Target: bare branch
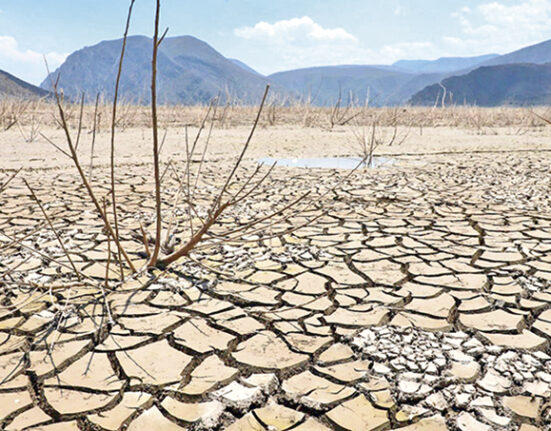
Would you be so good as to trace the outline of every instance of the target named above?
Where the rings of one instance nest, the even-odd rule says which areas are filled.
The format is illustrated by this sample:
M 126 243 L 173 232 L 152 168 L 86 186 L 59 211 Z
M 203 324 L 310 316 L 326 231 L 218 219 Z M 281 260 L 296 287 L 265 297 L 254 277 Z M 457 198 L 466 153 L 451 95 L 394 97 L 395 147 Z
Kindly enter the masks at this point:
M 82 128 L 82 124 L 84 107 L 85 93 L 83 92 L 81 97 L 80 112 L 79 114 L 78 131 L 75 146 L 75 150 L 78 150 Z
M 88 175 L 90 179 L 91 182 L 93 178 L 92 175 L 94 151 L 96 135 L 97 126 L 97 122 L 99 99 L 99 91 L 96 95 L 93 124 L 92 136 L 91 149 L 90 162 L 89 173 Z
M 0 184 L 0 193 L 2 193 L 7 187 L 12 180 L 20 173 L 23 168 L 21 168 L 18 170 L 7 179 L 4 183 Z
M 51 220 L 41 202 L 32 188 L 28 182 L 24 178 L 23 181 L 31 193 L 34 199 L 37 203 L 45 218 L 56 237 L 62 249 L 70 263 L 79 281 L 81 280 L 81 276 L 64 244 L 59 234 L 55 228 Z
M 157 91 L 156 87 L 157 73 L 157 61 L 159 42 L 160 0 L 156 0 L 155 26 L 153 42 L 153 53 L 151 65 L 152 69 L 151 88 L 151 107 L 152 117 L 153 139 L 154 172 L 155 184 L 155 198 L 156 220 L 155 239 L 154 248 L 148 266 L 152 267 L 156 265 L 159 256 L 161 243 L 162 222 L 161 215 L 161 191 L 159 153 L 158 122 L 157 113 Z
M 135 0 L 131 0 L 128 12 L 119 61 L 114 95 L 113 102 L 111 129 L 110 164 L 111 196 L 111 200 L 115 232 L 114 238 L 118 239 L 120 238 L 119 233 L 118 216 L 116 202 L 115 168 L 115 138 L 116 130 L 117 108 L 120 83 L 127 40 L 133 8 Z M 121 279 L 124 279 L 124 272 L 120 246 L 118 249 L 118 259 L 121 275 Z

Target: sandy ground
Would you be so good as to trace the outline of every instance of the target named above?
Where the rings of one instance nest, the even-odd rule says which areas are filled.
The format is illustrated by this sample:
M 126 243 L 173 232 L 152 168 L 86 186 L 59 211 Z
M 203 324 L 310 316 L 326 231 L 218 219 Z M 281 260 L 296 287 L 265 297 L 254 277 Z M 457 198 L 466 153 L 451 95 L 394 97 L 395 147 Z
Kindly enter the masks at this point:
M 259 431 L 264 430 L 547 431 L 551 425 L 551 145 L 547 131 L 517 136 L 502 128 L 495 134 L 477 135 L 472 130 L 416 129 L 401 147 L 379 147 L 378 154 L 397 154 L 399 164 L 379 169 L 358 170 L 350 178 L 345 171 L 276 168 L 258 194 L 229 209 L 206 237 L 206 245 L 167 270 L 142 271 L 121 283 L 116 252 L 69 162 L 43 141 L 25 143 L 17 131 L 0 132 L 0 169 L 26 168 L 0 196 L 0 430 L 198 430 Z M 138 269 L 147 261 L 139 223 L 152 234 L 154 226 L 149 129 L 121 132 L 117 152 L 117 186 L 121 243 Z M 275 127 L 258 130 L 240 178 L 251 172 L 258 157 L 306 157 L 355 155 L 351 131 Z M 163 235 L 172 227 L 163 248 L 168 253 L 189 236 L 187 207 L 181 203 L 171 213 L 185 167 L 183 130 L 169 130 L 162 159 L 175 161 L 163 181 Z M 248 128 L 215 131 L 195 197 L 194 229 L 222 184 Z M 109 195 L 108 134 L 98 136 L 93 185 L 100 199 Z M 307 191 L 311 193 L 301 204 L 236 236 L 232 232 L 289 204 Z M 51 216 L 55 231 L 50 229 L 21 179 L 27 180 Z M 84 166 L 89 163 L 90 136 L 85 133 L 80 149 Z M 59 131 L 46 129 L 42 132 L 61 145 L 63 140 Z M 55 232 L 59 234 L 68 254 L 60 247 Z M 1 181 L 11 172 L 0 172 Z
M 514 127 L 486 129 L 483 134 L 471 129 L 425 128 L 399 129 L 399 137 L 408 136 L 402 145 L 382 145 L 376 149 L 375 154 L 384 155 L 425 154 L 488 151 L 522 151 L 551 149 L 551 128 L 517 135 Z M 308 128 L 289 126 L 275 126 L 257 129 L 246 158 L 253 160 L 263 157 L 285 158 L 300 157 L 357 156 L 362 152 L 350 127 L 341 127 L 330 131 L 318 128 Z M 13 128 L 5 132 L 0 132 L 0 169 L 17 169 L 21 167 L 38 168 L 68 166 L 71 162 L 39 135 L 34 142 L 26 142 L 18 130 Z M 142 163 L 151 161 L 151 130 L 144 129 L 127 129 L 117 134 L 116 156 L 119 163 Z M 242 126 L 230 129 L 214 129 L 207 155 L 208 160 L 228 159 L 235 156 L 242 147 L 251 129 Z M 185 129 L 168 129 L 162 156 L 163 161 L 185 159 Z M 103 132 L 96 137 L 94 164 L 99 165 L 109 163 L 110 134 Z M 80 152 L 83 165 L 89 165 L 91 151 L 91 134 L 84 130 L 81 140 Z M 50 127 L 40 129 L 42 133 L 61 148 L 66 149 L 63 132 Z M 387 128 L 381 130 L 378 136 L 386 143 L 391 139 L 392 130 Z M 197 129 L 188 128 L 190 143 L 195 136 Z M 202 144 L 198 148 L 202 153 Z

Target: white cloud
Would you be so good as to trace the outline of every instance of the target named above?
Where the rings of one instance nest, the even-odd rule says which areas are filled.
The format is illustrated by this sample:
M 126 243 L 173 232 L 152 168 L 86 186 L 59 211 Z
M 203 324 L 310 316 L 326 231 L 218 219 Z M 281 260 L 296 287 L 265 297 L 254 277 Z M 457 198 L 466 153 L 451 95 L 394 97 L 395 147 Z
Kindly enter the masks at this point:
M 487 52 L 496 52 L 500 53 L 512 51 L 528 45 L 540 42 L 551 37 L 551 28 L 548 24 L 551 20 L 551 0 L 521 0 L 514 3 L 499 1 L 495 1 L 482 4 L 473 9 L 463 8 L 451 15 L 457 19 L 463 35 L 445 36 L 442 41 L 462 54 L 467 54 Z
M 234 30 L 234 34 L 247 42 L 247 53 L 242 60 L 264 73 L 271 73 L 275 71 L 321 65 L 340 64 L 390 64 L 401 59 L 434 59 L 446 56 L 470 56 L 493 53 L 505 53 L 551 38 L 551 0 L 482 0 L 475 6 L 459 8 L 450 15 L 456 22 L 455 31 L 428 39 L 387 44 L 381 47 L 368 47 L 343 27 L 325 28 L 308 16 L 292 18 L 271 23 L 262 21 L 252 26 L 238 28 Z M 397 16 L 408 12 L 407 8 L 399 5 L 391 11 Z
M 388 57 L 415 58 L 422 58 L 429 59 L 444 56 L 470 56 L 493 53 L 503 54 L 551 38 L 551 0 L 516 0 L 515 2 L 493 1 L 480 4 L 474 8 L 464 7 L 452 13 L 452 17 L 456 19 L 459 26 L 459 32 L 455 34 L 443 35 L 440 40 L 433 43 L 419 42 L 413 42 L 391 45 L 383 48 L 381 52 Z
M 262 21 L 251 27 L 244 27 L 235 29 L 234 34 L 239 37 L 247 39 L 262 40 L 268 40 L 279 43 L 285 42 L 304 43 L 335 42 L 351 42 L 356 43 L 358 39 L 342 28 L 324 28 L 307 16 L 278 21 L 272 24 Z
M 19 78 L 35 84 L 39 84 L 46 74 L 44 59 L 45 56 L 51 70 L 57 68 L 66 58 L 68 54 L 59 53 L 57 52 L 41 53 L 30 49 L 24 50 L 20 49 L 17 40 L 10 36 L 0 36 L 0 63 L 3 69 L 13 74 Z
M 425 59 L 432 59 L 444 56 L 469 56 L 493 53 L 507 53 L 551 38 L 551 0 L 503 0 L 499 1 L 488 1 L 471 8 L 466 6 L 461 8 L 452 14 L 459 25 L 459 32 L 455 34 L 445 35 L 433 42 L 421 41 L 398 43 L 384 46 L 379 52 L 381 60 L 389 63 L 401 58 L 408 59 L 420 58 Z
M 234 30 L 234 34 L 240 38 L 247 40 L 247 50 L 251 58 L 245 61 L 262 72 L 270 73 L 276 70 L 280 70 L 331 64 L 366 64 L 372 55 L 372 51 L 361 46 L 357 38 L 342 27 L 325 28 L 307 16 L 269 23 L 262 21 L 252 26 L 238 28 Z

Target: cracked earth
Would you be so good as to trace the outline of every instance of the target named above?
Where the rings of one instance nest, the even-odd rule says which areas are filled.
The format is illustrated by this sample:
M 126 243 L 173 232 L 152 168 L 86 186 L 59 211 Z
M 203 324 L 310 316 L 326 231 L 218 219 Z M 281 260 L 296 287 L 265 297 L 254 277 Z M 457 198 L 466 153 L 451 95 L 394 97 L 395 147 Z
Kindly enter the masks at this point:
M 100 289 L 94 283 L 76 282 L 66 257 L 23 184 L 15 181 L 0 197 L 0 428 L 7 430 L 281 430 L 436 430 L 484 431 L 495 430 L 546 431 L 551 427 L 551 184 L 549 152 L 450 155 L 425 157 L 423 165 L 405 158 L 390 168 L 355 172 L 335 193 L 323 194 L 337 184 L 343 172 L 277 168 L 265 188 L 266 197 L 230 210 L 215 228 L 215 233 L 239 228 L 253 216 L 294 200 L 312 186 L 322 198 L 306 213 L 295 214 L 238 241 L 202 250 L 165 272 L 158 271 Z M 30 170 L 24 175 L 43 199 L 78 269 L 92 280 L 119 279 L 119 268 L 108 264 L 109 245 L 100 221 L 82 200 L 83 191 L 71 169 Z M 140 221 L 152 225 L 152 185 L 141 166 L 125 165 L 117 177 L 123 242 L 136 263 L 146 262 L 138 235 Z M 198 197 L 204 201 L 224 177 L 212 163 Z M 307 215 L 321 215 L 311 224 L 275 239 L 269 235 L 304 223 Z M 95 188 L 108 191 L 107 168 L 95 169 Z M 166 178 L 166 207 L 170 206 L 178 184 Z

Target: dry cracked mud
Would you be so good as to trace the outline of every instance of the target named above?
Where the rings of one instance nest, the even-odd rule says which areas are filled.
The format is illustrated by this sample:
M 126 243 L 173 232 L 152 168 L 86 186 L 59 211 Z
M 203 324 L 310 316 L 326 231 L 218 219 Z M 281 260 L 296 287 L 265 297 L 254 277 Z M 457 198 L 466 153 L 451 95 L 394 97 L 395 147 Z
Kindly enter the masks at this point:
M 203 250 L 164 272 L 156 271 L 116 284 L 120 269 L 108 263 L 109 245 L 100 221 L 83 200 L 83 190 L 71 169 L 31 170 L 24 174 L 48 208 L 77 268 L 91 280 L 113 279 L 103 290 L 85 279 L 76 282 L 66 257 L 23 184 L 16 180 L 0 197 L 0 428 L 7 430 L 147 430 L 208 429 L 236 431 L 261 430 L 387 430 L 418 431 L 550 430 L 551 421 L 551 183 L 549 152 L 432 156 L 419 165 L 404 159 L 392 168 L 355 172 L 338 190 L 325 196 L 306 214 L 295 214 L 238 241 Z M 231 210 L 215 228 L 215 233 L 240 228 L 253 214 L 269 212 L 279 202 L 288 203 L 312 187 L 319 197 L 339 181 L 342 171 L 276 169 L 265 189 L 266 196 Z M 117 175 L 122 241 L 137 264 L 145 262 L 138 221 L 152 225 L 152 185 L 143 166 L 127 165 Z M 199 185 L 198 200 L 206 200 L 223 175 L 210 163 L 206 182 Z M 313 223 L 278 238 L 268 238 L 269 232 L 303 224 L 309 215 L 320 215 Z M 106 167 L 94 170 L 96 190 L 109 191 Z M 169 174 L 165 180 L 167 209 L 178 186 Z

